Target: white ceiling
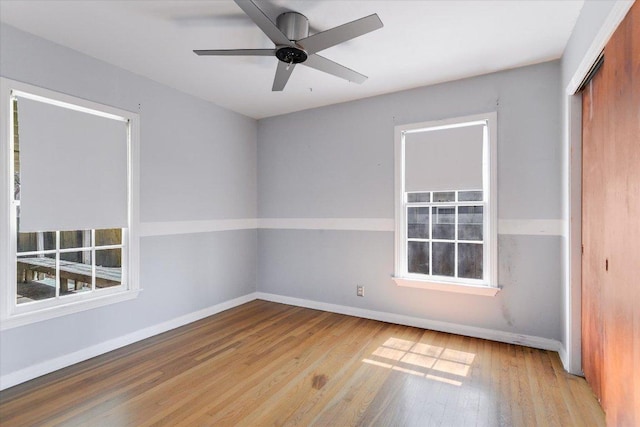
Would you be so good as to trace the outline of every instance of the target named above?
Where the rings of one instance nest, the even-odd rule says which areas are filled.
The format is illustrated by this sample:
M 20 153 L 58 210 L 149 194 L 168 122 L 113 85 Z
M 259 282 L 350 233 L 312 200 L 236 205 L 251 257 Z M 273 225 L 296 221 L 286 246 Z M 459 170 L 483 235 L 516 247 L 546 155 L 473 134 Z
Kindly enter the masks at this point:
M 309 17 L 310 33 L 321 31 L 376 12 L 384 24 L 383 28 L 322 52 L 324 56 L 370 77 L 363 85 L 357 85 L 306 67 L 296 67 L 283 93 L 270 91 L 278 59 L 267 57 L 199 57 L 192 53 L 192 49 L 271 48 L 272 44 L 232 0 L 163 1 L 117 0 L 85 1 L 36 1 L 0 0 L 0 20 L 16 27 L 251 117 L 260 118 L 442 82 L 555 59 L 561 56 L 583 4 L 583 0 L 413 1 L 282 0 L 256 1 L 273 21 L 280 12 L 294 10 Z

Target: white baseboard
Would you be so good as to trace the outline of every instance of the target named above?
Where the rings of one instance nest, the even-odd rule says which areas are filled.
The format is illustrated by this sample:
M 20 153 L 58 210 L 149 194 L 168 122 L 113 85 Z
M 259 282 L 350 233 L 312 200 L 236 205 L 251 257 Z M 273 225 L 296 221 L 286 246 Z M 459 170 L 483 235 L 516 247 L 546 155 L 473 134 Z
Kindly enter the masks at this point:
M 559 356 L 562 363 L 565 369 L 569 372 L 568 368 L 570 364 L 569 363 L 568 353 L 567 352 L 565 346 L 561 345 L 560 349 L 558 351 Z
M 0 391 L 8 388 L 55 371 L 89 359 L 142 340 L 196 321 L 257 299 L 255 292 L 194 312 L 173 319 L 93 346 L 44 362 L 17 371 L 0 377 Z
M 575 369 L 572 364 L 566 347 L 562 345 L 558 352 L 558 353 L 564 368 L 568 373 L 575 375 L 584 377 L 584 373 L 581 368 Z
M 473 337 L 553 351 L 559 352 L 562 348 L 561 343 L 556 340 L 534 336 L 507 332 L 452 323 L 396 314 L 327 303 L 261 292 L 256 292 L 257 299 L 304 307 L 387 322 Z

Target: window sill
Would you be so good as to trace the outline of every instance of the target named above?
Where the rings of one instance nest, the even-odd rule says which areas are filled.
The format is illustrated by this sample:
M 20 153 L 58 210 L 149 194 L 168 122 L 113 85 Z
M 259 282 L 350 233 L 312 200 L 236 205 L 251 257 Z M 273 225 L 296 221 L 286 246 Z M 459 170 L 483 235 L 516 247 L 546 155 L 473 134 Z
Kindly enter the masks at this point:
M 498 287 L 482 286 L 466 284 L 459 284 L 436 282 L 423 280 L 394 277 L 393 279 L 397 286 L 409 287 L 440 291 L 485 296 L 494 296 L 501 290 Z
M 0 320 L 0 330 L 5 330 L 59 317 L 104 306 L 127 300 L 136 299 L 141 289 L 118 292 L 89 299 L 75 301 L 64 304 L 56 305 L 40 309 L 17 314 L 14 314 Z

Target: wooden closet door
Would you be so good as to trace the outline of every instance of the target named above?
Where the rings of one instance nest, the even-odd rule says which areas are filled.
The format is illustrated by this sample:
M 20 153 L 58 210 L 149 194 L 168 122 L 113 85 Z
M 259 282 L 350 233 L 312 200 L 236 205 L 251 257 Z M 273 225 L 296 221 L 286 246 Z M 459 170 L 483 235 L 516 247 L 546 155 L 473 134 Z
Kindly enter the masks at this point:
M 606 415 L 607 424 L 613 426 L 640 426 L 640 2 L 635 3 L 606 46 L 604 63 L 583 94 L 583 319 L 583 368 L 587 380 L 600 400 Z
M 582 183 L 582 242 L 583 246 L 582 269 L 582 365 L 585 376 L 599 401 L 602 402 L 601 372 L 603 363 L 603 344 L 604 340 L 601 286 L 604 280 L 605 265 L 604 236 L 602 229 L 605 222 L 605 204 L 606 184 L 604 166 L 604 141 L 606 119 L 603 107 L 603 67 L 598 71 L 584 91 L 582 118 L 583 122 L 582 137 L 583 174 Z
M 606 176 L 607 183 L 606 208 L 605 246 L 609 263 L 609 270 L 605 275 L 603 305 L 605 332 L 604 341 L 603 402 L 608 424 L 614 426 L 640 426 L 640 384 L 638 377 L 640 362 L 637 351 L 640 340 L 640 124 L 640 3 L 636 2 L 605 48 L 606 60 L 609 64 L 608 78 L 610 82 L 607 107 L 608 112 L 607 131 L 609 137 L 605 146 Z

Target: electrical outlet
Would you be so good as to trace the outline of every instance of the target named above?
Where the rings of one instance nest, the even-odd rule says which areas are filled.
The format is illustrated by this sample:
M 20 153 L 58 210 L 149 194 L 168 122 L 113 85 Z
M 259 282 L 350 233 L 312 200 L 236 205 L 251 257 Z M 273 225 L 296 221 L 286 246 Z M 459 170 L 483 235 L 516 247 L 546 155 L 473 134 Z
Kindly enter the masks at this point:
M 357 285 L 357 296 L 362 297 L 364 297 L 364 286 L 360 285 Z

